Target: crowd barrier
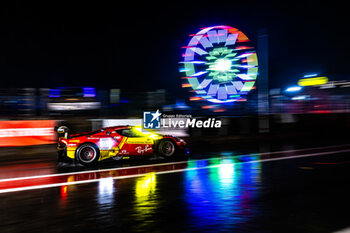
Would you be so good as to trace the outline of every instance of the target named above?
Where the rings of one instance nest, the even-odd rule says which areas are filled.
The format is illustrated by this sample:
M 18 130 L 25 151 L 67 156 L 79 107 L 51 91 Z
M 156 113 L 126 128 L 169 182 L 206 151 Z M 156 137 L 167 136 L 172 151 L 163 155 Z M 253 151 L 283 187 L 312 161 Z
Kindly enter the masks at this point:
M 38 145 L 56 143 L 56 134 L 54 128 L 56 125 L 56 120 L 23 120 L 25 121 L 17 120 L 12 121 L 0 121 L 0 147 L 21 146 Z

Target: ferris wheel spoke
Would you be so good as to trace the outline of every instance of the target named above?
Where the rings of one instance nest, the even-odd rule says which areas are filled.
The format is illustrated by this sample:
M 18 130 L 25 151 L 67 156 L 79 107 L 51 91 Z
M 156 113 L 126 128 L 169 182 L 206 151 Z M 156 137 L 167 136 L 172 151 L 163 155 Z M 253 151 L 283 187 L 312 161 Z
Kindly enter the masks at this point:
M 205 74 L 209 72 L 207 71 L 201 71 L 199 72 L 198 72 L 194 74 L 190 75 L 193 77 L 197 77 Z
M 196 47 L 194 48 L 190 48 L 192 51 L 200 55 L 208 54 L 209 53 L 200 48 Z
M 200 40 L 201 45 L 206 49 L 206 48 L 210 48 L 214 46 L 212 44 L 206 37 L 202 37 Z
M 255 79 L 246 74 L 236 74 L 236 76 L 240 78 L 242 80 L 255 80 Z
M 203 89 L 207 87 L 212 81 L 212 79 L 204 79 L 196 89 Z
M 241 90 L 243 87 L 244 86 L 242 81 L 233 81 L 232 83 L 234 87 L 238 90 Z
M 222 100 L 226 100 L 227 98 L 227 92 L 225 86 L 220 86 L 218 90 L 218 99 Z
M 235 88 L 232 84 L 228 84 L 230 85 L 226 85 L 227 94 L 229 94 L 234 95 L 232 94 L 237 94 L 237 92 Z
M 216 93 L 217 93 L 219 88 L 219 84 L 211 84 L 208 91 L 208 95 L 216 95 Z
M 218 33 L 217 34 L 219 43 L 221 43 L 226 42 L 227 38 L 227 30 L 218 30 Z
M 225 46 L 233 45 L 235 44 L 238 37 L 238 34 L 230 34 L 227 38 L 225 44 Z

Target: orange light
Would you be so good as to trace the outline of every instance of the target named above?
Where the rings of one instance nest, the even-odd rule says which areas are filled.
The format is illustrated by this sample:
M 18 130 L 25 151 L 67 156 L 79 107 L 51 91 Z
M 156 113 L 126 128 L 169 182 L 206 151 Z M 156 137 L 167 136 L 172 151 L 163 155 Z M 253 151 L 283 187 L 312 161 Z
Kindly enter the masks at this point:
M 198 101 L 203 99 L 200 97 L 190 97 L 189 100 L 192 101 Z
M 212 112 L 225 112 L 227 110 L 223 109 L 216 109 Z
M 210 105 L 206 105 L 201 107 L 203 109 L 210 109 L 215 107 Z
M 182 84 L 182 86 L 183 88 L 192 87 L 192 85 L 188 83 L 184 83 L 186 84 Z
M 244 46 L 239 46 L 234 49 L 236 50 L 240 50 L 251 49 L 254 47 Z

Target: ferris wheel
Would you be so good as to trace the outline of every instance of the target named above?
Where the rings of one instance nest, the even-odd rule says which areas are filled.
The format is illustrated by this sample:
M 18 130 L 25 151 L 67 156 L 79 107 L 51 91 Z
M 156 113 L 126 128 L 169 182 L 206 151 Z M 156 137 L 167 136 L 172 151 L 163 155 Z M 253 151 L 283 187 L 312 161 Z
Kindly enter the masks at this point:
M 253 47 L 249 44 L 249 40 L 247 36 L 236 28 L 221 25 L 223 26 L 214 26 L 201 29 L 198 33 L 190 35 L 192 37 L 187 46 L 181 47 L 186 50 L 183 54 L 183 61 L 180 62 L 181 66 L 180 71 L 184 73 L 182 86 L 195 94 L 189 100 L 206 100 L 215 103 L 225 103 L 245 100 L 245 96 L 253 89 L 257 77 L 258 69 L 257 55 Z

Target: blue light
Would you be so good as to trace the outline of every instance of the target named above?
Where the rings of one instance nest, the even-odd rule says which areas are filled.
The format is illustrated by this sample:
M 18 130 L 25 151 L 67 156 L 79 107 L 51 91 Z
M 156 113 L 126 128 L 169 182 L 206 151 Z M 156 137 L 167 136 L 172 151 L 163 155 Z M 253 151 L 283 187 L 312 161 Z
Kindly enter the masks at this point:
M 209 163 L 209 167 L 206 169 L 199 167 L 197 161 L 188 161 L 188 169 L 185 173 L 184 186 L 184 194 L 183 198 L 187 205 L 188 209 L 188 213 L 192 223 L 199 231 L 204 231 L 217 232 L 217 225 L 224 229 L 232 224 L 232 222 L 237 223 L 245 222 L 256 215 L 259 216 L 259 207 L 254 200 L 260 195 L 261 175 L 261 165 L 259 162 L 249 163 L 236 163 L 232 157 L 223 159 L 211 159 Z M 236 216 L 232 221 L 231 216 Z
M 308 74 L 303 76 L 304 78 L 315 77 L 319 74 L 313 73 L 315 74 Z
M 51 89 L 50 88 L 48 97 L 51 98 L 57 98 L 61 97 L 60 92 L 62 92 L 58 89 Z
M 96 97 L 95 90 L 95 88 L 85 87 L 83 89 L 83 97 Z
M 297 92 L 301 90 L 303 88 L 299 86 L 292 86 L 290 87 L 289 87 L 284 91 L 289 92 Z
M 128 99 L 120 99 L 119 103 L 130 103 L 130 100 Z

